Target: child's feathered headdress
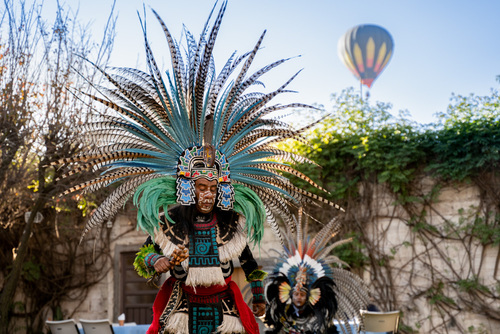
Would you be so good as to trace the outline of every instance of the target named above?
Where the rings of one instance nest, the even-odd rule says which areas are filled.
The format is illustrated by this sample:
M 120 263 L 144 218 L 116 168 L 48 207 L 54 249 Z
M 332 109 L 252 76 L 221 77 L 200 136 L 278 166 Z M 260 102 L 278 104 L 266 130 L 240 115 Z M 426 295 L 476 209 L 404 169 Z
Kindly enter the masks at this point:
M 146 38 L 145 45 L 149 73 L 129 68 L 114 68 L 109 71 L 101 70 L 113 88 L 96 87 L 106 98 L 88 95 L 116 113 L 112 116 L 103 116 L 98 120 L 80 127 L 82 143 L 92 146 L 76 156 L 56 162 L 68 164 L 72 167 L 65 177 L 89 169 L 103 171 L 99 176 L 70 188 L 62 195 L 81 190 L 87 194 L 121 180 L 119 185 L 95 211 L 87 224 L 84 233 L 105 221 L 111 219 L 135 192 L 134 202 L 139 206 L 138 225 L 151 234 L 158 225 L 158 210 L 167 205 L 177 203 L 190 206 L 194 200 L 193 183 L 200 176 L 218 180 L 218 207 L 224 210 L 232 209 L 246 216 L 248 230 L 253 240 L 259 241 L 266 216 L 274 232 L 280 234 L 273 214 L 279 215 L 287 223 L 293 225 L 294 219 L 289 205 L 299 206 L 307 202 L 322 202 L 340 208 L 323 198 L 296 187 L 281 173 L 288 173 L 306 181 L 317 188 L 323 189 L 304 174 L 291 167 L 289 163 L 310 161 L 304 158 L 274 147 L 273 144 L 291 138 L 303 140 L 299 134 L 315 124 L 294 131 L 287 123 L 268 117 L 278 111 L 291 108 L 314 108 L 300 103 L 268 105 L 270 101 L 279 94 L 289 92 L 286 88 L 297 74 L 293 76 L 275 91 L 264 93 L 247 90 L 258 83 L 261 76 L 287 60 L 283 59 L 270 64 L 251 74 L 247 73 L 264 38 L 265 31 L 252 50 L 240 56 L 232 55 L 217 75 L 212 54 L 227 2 L 223 2 L 211 29 L 209 23 L 213 9 L 197 43 L 189 31 L 185 32 L 186 45 L 185 56 L 160 17 L 153 11 L 164 31 L 170 51 L 172 67 L 166 74 L 166 79 L 162 76 Z
M 284 314 L 286 305 L 292 303 L 292 292 L 300 290 L 307 292 L 308 299 L 307 301 L 327 327 L 332 324 L 333 318 L 343 323 L 345 328 L 349 327 L 348 320 L 359 316 L 359 309 L 365 309 L 369 299 L 368 288 L 362 279 L 342 267 L 349 265 L 330 252 L 336 247 L 349 243 L 352 239 L 345 239 L 329 244 L 331 240 L 340 230 L 340 225 L 335 217 L 327 224 L 311 239 L 302 228 L 300 221 L 297 225 L 296 240 L 290 237 L 283 257 L 279 258 L 269 282 L 266 287 L 266 298 L 269 305 L 265 321 L 270 325 L 277 324 Z M 333 267 L 332 264 L 339 264 L 340 267 Z

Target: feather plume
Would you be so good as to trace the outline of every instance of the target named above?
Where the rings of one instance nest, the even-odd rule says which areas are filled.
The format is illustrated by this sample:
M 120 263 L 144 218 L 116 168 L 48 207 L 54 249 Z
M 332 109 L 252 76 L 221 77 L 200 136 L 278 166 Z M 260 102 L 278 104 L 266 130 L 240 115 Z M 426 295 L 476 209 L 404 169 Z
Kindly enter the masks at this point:
M 325 246 L 333 239 L 341 225 L 336 217 L 325 225 L 311 240 L 309 234 L 306 222 L 299 221 L 295 238 L 290 234 L 285 247 L 285 253 L 279 259 L 266 287 L 266 299 L 268 306 L 265 320 L 266 324 L 274 326 L 284 319 L 286 320 L 285 305 L 291 301 L 291 292 L 297 289 L 305 288 L 309 291 L 308 306 L 313 309 L 318 317 L 316 321 L 322 322 L 322 326 L 329 327 L 335 319 L 340 322 L 349 333 L 350 327 L 348 321 L 358 316 L 359 310 L 365 308 L 369 301 L 369 290 L 363 280 L 358 276 L 344 269 L 330 267 L 326 260 L 331 261 L 335 259 L 340 263 L 345 263 L 334 255 L 327 255 L 332 249 L 350 241 L 350 239 L 336 241 L 329 246 Z
M 266 221 L 271 228 L 275 236 L 283 247 L 284 244 L 284 240 L 280 231 L 279 225 L 278 224 L 272 212 L 267 205 L 264 205 L 266 213 Z
M 302 103 L 270 105 L 276 96 L 293 92 L 289 87 L 300 71 L 294 74 L 276 89 L 266 92 L 260 78 L 292 58 L 279 59 L 251 73 L 251 65 L 264 42 L 265 30 L 251 50 L 241 55 L 233 53 L 217 74 L 213 52 L 228 2 L 224 0 L 217 10 L 215 4 L 197 41 L 188 30 L 184 28 L 185 44 L 179 44 L 157 12 L 153 11 L 155 18 L 163 32 L 170 52 L 171 68 L 164 74 L 160 71 L 146 33 L 146 23 L 141 20 L 146 58 L 147 72 L 131 68 L 101 68 L 91 62 L 107 81 L 107 86 L 94 86 L 95 93 L 79 93 L 85 97 L 99 103 L 113 114 L 101 117 L 81 127 L 80 145 L 85 148 L 73 157 L 64 157 L 51 165 L 63 164 L 69 167 L 62 178 L 90 170 L 101 173 L 66 190 L 63 194 L 79 191 L 89 193 L 118 182 L 120 191 L 107 197 L 90 219 L 85 231 L 109 219 L 135 190 L 135 203 L 139 206 L 138 226 L 151 235 L 158 226 L 158 211 L 160 207 L 175 203 L 177 169 L 180 157 L 188 148 L 211 145 L 225 158 L 230 172 L 227 177 L 235 187 L 234 199 L 242 203 L 251 203 L 255 210 L 235 205 L 247 218 L 247 230 L 251 240 L 258 242 L 262 236 L 262 224 L 267 221 L 279 240 L 283 241 L 277 221 L 283 221 L 288 231 L 295 231 L 297 219 L 292 210 L 307 204 L 339 206 L 320 196 L 298 188 L 283 175 L 293 175 L 307 182 L 318 190 L 327 191 L 308 176 L 292 167 L 295 162 L 314 164 L 310 159 L 270 146 L 283 140 L 292 139 L 307 142 L 302 134 L 318 122 L 311 123 L 295 131 L 276 113 L 297 108 L 318 109 Z M 118 206 L 111 199 L 118 201 Z

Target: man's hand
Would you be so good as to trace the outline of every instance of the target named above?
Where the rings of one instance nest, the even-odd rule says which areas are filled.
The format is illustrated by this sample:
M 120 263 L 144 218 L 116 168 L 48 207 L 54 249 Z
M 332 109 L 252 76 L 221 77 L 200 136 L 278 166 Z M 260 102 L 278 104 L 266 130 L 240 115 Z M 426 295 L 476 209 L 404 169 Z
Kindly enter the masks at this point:
M 154 265 L 154 268 L 157 273 L 163 273 L 167 272 L 171 269 L 176 265 L 178 265 L 183 261 L 189 257 L 188 250 L 185 246 L 181 245 L 176 249 L 174 250 L 169 258 L 165 257 L 162 257 L 157 260 Z
M 253 303 L 252 306 L 252 310 L 254 314 L 256 317 L 260 317 L 264 315 L 265 314 L 266 304 L 263 302 L 259 302 L 261 303 Z
M 161 257 L 155 262 L 154 267 L 155 271 L 158 273 L 164 273 L 169 271 L 173 266 L 169 259 L 165 257 Z

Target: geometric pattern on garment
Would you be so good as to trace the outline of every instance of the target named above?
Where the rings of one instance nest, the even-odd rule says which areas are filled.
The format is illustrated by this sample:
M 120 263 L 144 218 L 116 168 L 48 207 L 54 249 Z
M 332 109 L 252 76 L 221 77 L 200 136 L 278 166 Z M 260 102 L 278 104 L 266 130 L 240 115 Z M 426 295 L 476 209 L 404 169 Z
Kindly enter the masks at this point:
M 225 285 L 224 278 L 220 267 L 219 254 L 217 242 L 217 218 L 214 213 L 212 220 L 208 223 L 200 224 L 194 223 L 194 234 L 189 236 L 189 269 L 186 281 L 186 285 L 191 286 L 200 286 Z
M 224 263 L 238 257 L 246 246 L 247 242 L 246 234 L 244 228 L 246 221 L 245 217 L 241 215 L 238 215 L 238 219 L 229 223 L 230 226 L 234 229 L 234 233 L 221 233 L 221 229 L 226 230 L 225 225 L 218 227 L 222 224 L 228 224 L 227 222 L 218 222 L 217 231 L 218 234 L 217 239 L 219 256 L 219 260 Z M 178 246 L 182 244 L 189 248 L 189 238 L 178 229 L 176 229 L 176 225 L 164 220 L 164 222 L 159 229 L 156 229 L 154 235 L 154 241 L 161 249 L 163 254 L 168 258 Z M 184 271 L 189 272 L 189 260 L 187 259 L 181 263 Z
M 195 334 L 214 333 L 222 322 L 223 315 L 220 295 L 214 295 L 205 297 L 201 297 L 194 295 L 189 295 L 189 317 L 190 321 L 189 326 L 189 333 Z

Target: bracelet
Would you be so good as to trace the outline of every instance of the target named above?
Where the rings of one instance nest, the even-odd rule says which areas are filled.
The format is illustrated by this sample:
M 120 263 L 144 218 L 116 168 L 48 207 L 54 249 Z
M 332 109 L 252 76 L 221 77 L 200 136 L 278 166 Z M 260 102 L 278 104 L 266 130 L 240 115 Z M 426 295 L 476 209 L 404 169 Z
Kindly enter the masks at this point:
M 144 261 L 147 267 L 151 269 L 154 269 L 154 265 L 158 259 L 164 257 L 164 256 L 154 253 L 149 253 L 151 254 L 147 254 L 144 258 Z
M 263 302 L 265 301 L 264 292 L 263 282 L 260 280 L 255 280 L 250 282 L 252 294 L 253 294 L 253 302 L 256 303 Z

